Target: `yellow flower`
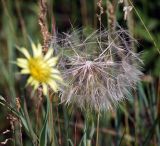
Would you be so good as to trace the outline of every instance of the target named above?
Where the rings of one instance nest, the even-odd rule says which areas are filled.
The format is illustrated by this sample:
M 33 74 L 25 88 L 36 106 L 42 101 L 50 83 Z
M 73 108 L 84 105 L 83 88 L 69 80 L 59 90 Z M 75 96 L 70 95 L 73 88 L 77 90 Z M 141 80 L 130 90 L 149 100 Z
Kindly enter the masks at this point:
M 21 74 L 28 74 L 29 76 L 28 80 L 27 81 L 27 85 L 29 85 L 29 84 L 34 87 L 34 91 L 35 90 L 40 86 L 38 85 L 42 85 L 43 89 L 43 94 L 46 95 L 48 91 L 48 85 L 55 91 L 53 92 L 57 92 L 59 88 L 59 84 L 63 82 L 63 80 L 58 69 L 55 68 L 56 65 L 58 60 L 58 57 L 52 57 L 53 51 L 53 50 L 51 47 L 46 54 L 47 55 L 43 55 L 42 51 L 42 47 L 41 44 L 38 44 L 37 46 L 33 43 L 31 44 L 32 48 L 33 54 L 31 55 L 26 48 L 23 48 L 19 49 L 20 51 L 26 58 L 18 58 L 16 63 L 21 69 Z

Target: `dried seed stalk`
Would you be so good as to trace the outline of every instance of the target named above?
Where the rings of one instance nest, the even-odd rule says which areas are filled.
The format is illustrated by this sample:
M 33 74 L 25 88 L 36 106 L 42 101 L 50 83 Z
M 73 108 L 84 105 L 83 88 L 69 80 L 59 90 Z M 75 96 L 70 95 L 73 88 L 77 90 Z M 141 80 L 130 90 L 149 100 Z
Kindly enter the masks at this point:
M 48 42 L 50 41 L 51 37 L 51 35 L 49 31 L 48 30 L 47 21 L 46 23 L 47 8 L 47 4 L 46 0 L 39 0 L 40 13 L 39 14 L 39 23 L 43 39 L 43 49 L 44 53 L 46 53 L 49 47 L 48 44 L 49 44 Z

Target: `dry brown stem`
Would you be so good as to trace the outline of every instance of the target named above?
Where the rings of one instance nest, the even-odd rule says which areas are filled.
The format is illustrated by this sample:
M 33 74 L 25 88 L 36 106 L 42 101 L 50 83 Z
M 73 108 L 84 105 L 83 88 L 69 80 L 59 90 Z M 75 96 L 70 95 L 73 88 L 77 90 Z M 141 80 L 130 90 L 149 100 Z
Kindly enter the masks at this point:
M 43 49 L 44 53 L 47 52 L 49 46 L 47 45 L 50 43 L 48 43 L 51 38 L 51 35 L 49 31 L 48 30 L 47 21 L 46 23 L 47 9 L 47 4 L 46 0 L 39 0 L 40 13 L 39 14 L 39 23 L 43 39 Z

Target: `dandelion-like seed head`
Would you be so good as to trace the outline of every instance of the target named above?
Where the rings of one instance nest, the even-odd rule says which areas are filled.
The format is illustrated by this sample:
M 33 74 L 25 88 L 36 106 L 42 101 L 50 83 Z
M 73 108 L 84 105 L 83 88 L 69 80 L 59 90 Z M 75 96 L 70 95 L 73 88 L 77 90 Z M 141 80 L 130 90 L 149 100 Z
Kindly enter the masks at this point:
M 63 42 L 63 58 L 60 63 L 63 70 L 64 79 L 68 82 L 68 86 L 64 90 L 60 99 L 67 104 L 74 104 L 81 108 L 90 108 L 96 110 L 107 110 L 112 108 L 116 105 L 122 100 L 126 98 L 131 94 L 131 90 L 135 88 L 136 83 L 140 80 L 139 76 L 143 74 L 140 70 L 139 64 L 141 61 L 138 54 L 134 53 L 132 49 L 132 44 L 135 40 L 131 37 L 129 35 L 126 30 L 120 28 L 116 32 L 102 31 L 95 31 L 86 36 L 83 35 L 83 31 L 75 30 L 71 33 L 65 34 L 65 38 Z
M 53 53 L 53 49 L 51 47 L 46 54 L 47 55 L 43 55 L 42 51 L 42 47 L 40 43 L 36 46 L 33 42 L 32 44 L 32 48 L 33 54 L 31 55 L 26 48 L 21 48 L 19 49 L 21 53 L 26 57 L 24 58 L 17 58 L 17 64 L 21 69 L 21 74 L 28 74 L 29 76 L 28 81 L 27 79 L 27 84 L 33 86 L 35 91 L 40 85 L 43 87 L 43 93 L 46 95 L 48 91 L 48 85 L 52 88 L 54 92 L 57 92 L 59 88 L 59 86 L 63 81 L 63 80 L 60 73 L 58 69 L 56 69 L 56 65 L 58 60 L 58 57 L 52 57 Z

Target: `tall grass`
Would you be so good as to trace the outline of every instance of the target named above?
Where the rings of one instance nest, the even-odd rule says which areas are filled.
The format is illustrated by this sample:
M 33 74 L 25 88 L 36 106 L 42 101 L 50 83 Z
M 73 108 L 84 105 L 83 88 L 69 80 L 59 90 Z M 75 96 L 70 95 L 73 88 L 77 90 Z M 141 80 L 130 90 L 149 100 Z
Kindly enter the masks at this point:
M 17 46 L 25 46 L 30 49 L 28 35 L 34 42 L 38 41 L 43 42 L 43 39 L 38 22 L 39 7 L 37 2 L 29 1 L 22 1 L 0 0 L 0 6 L 1 17 L 0 26 L 0 65 L 1 69 L 0 82 L 0 101 L 1 105 L 0 109 L 2 113 L 0 117 L 0 127 L 1 131 L 0 136 L 1 145 L 14 146 L 38 146 L 42 146 L 46 145 L 51 146 L 92 146 L 90 145 L 103 146 L 109 145 L 118 146 L 122 145 L 131 146 L 133 145 L 138 146 L 160 146 L 160 126 L 159 122 L 160 112 L 160 88 L 159 49 L 159 44 L 158 40 L 160 37 L 159 33 L 154 34 L 154 32 L 159 32 L 159 28 L 158 16 L 148 16 L 149 11 L 154 11 L 153 7 L 159 4 L 157 0 L 154 5 L 151 1 L 146 4 L 144 0 L 134 4 L 131 0 L 125 0 L 125 6 L 130 4 L 133 8 L 131 18 L 130 16 L 126 23 L 123 19 L 123 5 L 118 3 L 114 4 L 110 1 L 102 0 L 102 5 L 104 12 L 101 16 L 102 24 L 99 24 L 96 14 L 99 14 L 99 9 L 97 6 L 97 1 L 67 1 L 69 0 L 58 1 L 50 0 L 49 2 L 47 20 L 49 31 L 54 33 L 52 24 L 55 17 L 56 23 L 56 31 L 62 32 L 67 30 L 73 26 L 85 27 L 86 31 L 90 31 L 94 28 L 98 29 L 100 25 L 107 28 L 109 19 L 111 14 L 105 11 L 109 9 L 108 1 L 113 5 L 115 10 L 114 17 L 121 24 L 128 28 L 131 35 L 135 36 L 139 40 L 140 47 L 133 46 L 139 51 L 143 51 L 144 69 L 144 76 L 141 83 L 137 83 L 137 90 L 130 95 L 129 100 L 120 103 L 116 109 L 98 114 L 93 111 L 89 111 L 81 110 L 72 105 L 67 106 L 63 104 L 59 104 L 60 100 L 57 94 L 53 94 L 44 99 L 39 92 L 34 95 L 30 95 L 31 88 L 25 88 L 25 77 L 19 75 L 17 66 L 13 63 L 19 55 L 16 49 Z M 2 133 L 8 129 L 10 129 L 8 134 Z M 144 6 L 144 10 L 140 9 L 141 4 Z

